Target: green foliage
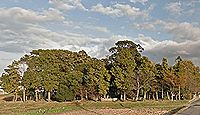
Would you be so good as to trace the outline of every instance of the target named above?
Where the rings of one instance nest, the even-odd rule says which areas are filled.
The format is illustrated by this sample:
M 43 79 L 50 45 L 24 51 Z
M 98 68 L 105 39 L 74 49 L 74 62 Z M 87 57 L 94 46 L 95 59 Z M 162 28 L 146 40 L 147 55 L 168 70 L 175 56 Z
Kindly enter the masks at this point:
M 18 70 L 19 66 L 18 68 L 18 63 L 19 62 L 15 61 L 10 65 L 9 65 L 7 69 L 5 69 L 5 73 L 2 74 L 1 81 L 1 86 L 5 92 L 11 93 L 15 94 L 19 92 L 20 88 L 21 81 L 21 77 Z
M 140 56 L 140 54 L 138 50 L 138 45 L 137 45 L 131 41 L 119 41 L 115 44 L 116 46 L 117 47 L 113 47 L 109 50 L 112 54 L 110 57 L 111 64 L 111 68 L 110 72 L 113 77 L 114 75 L 114 83 L 119 90 L 122 91 L 128 91 L 133 90 L 134 84 L 133 84 L 135 76 L 135 72 L 134 71 L 136 66 L 136 62 L 137 60 Z
M 154 81 L 155 83 L 156 78 L 155 80 L 155 67 L 154 63 L 150 61 L 147 57 L 142 57 L 141 61 L 141 65 L 138 67 L 138 71 L 137 72 L 139 77 L 140 87 L 140 88 L 144 88 L 142 89 L 149 91 L 151 87 L 151 85 Z
M 74 52 L 66 50 L 33 50 L 30 55 L 26 55 L 18 61 L 14 61 L 4 72 L 1 77 L 1 86 L 6 92 L 16 94 L 22 94 L 22 89 L 26 89 L 26 95 L 30 98 L 39 96 L 44 98 L 47 97 L 47 92 L 51 92 L 52 99 L 55 99 L 59 101 L 67 101 L 75 99 L 76 95 L 82 98 L 101 98 L 113 94 L 115 98 L 124 92 L 124 100 L 127 94 L 129 98 L 135 98 L 139 99 L 139 95 L 145 98 L 147 93 L 151 97 L 155 98 L 155 91 L 157 94 L 157 98 L 161 91 L 163 99 L 164 93 L 169 92 L 171 96 L 179 94 L 185 96 L 190 94 L 199 92 L 200 88 L 200 68 L 196 66 L 189 60 L 185 60 L 178 56 L 174 65 L 170 66 L 167 59 L 163 58 L 160 64 L 154 64 L 148 57 L 142 56 L 141 52 L 144 50 L 140 45 L 126 39 L 125 41 L 118 41 L 114 47 L 110 48 L 111 55 L 104 59 L 91 58 L 85 51 Z M 24 63 L 27 64 L 28 67 L 25 73 L 20 72 L 20 64 Z
M 61 102 L 66 101 L 70 101 L 74 100 L 75 95 L 73 91 L 72 90 L 68 88 L 68 86 L 61 84 L 60 84 L 56 93 L 56 97 L 55 95 L 56 100 Z
M 110 76 L 108 72 L 105 67 L 105 63 L 103 61 L 96 59 L 92 59 L 87 65 L 86 72 L 87 70 L 86 75 L 87 78 L 85 80 L 85 81 L 87 84 L 86 86 L 88 91 L 94 94 L 95 95 L 101 96 L 106 95 L 108 90 L 109 90 L 109 86 Z

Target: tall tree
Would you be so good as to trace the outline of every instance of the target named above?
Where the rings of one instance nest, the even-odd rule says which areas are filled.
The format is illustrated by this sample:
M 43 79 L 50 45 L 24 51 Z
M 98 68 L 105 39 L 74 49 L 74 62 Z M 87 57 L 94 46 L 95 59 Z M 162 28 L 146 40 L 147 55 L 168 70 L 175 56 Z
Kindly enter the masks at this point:
M 99 97 L 97 98 L 104 97 L 105 97 L 109 89 L 109 86 L 110 76 L 108 72 L 105 67 L 105 63 L 101 60 L 99 60 L 94 58 L 88 63 L 88 67 L 86 69 L 87 73 L 86 73 L 88 77 L 86 83 L 87 81 L 87 88 L 92 92 L 90 92 L 91 94 L 94 93 L 93 95 L 97 95 Z
M 149 92 L 150 90 L 150 86 L 151 88 L 150 83 L 151 85 L 154 80 L 155 82 L 155 64 L 146 57 L 144 55 L 141 60 L 141 63 L 139 67 L 138 66 L 138 70 L 137 73 L 139 77 L 138 76 L 136 80 L 137 82 L 137 87 L 136 85 L 137 89 L 136 100 L 138 100 L 139 99 L 140 89 L 143 89 L 144 96 L 144 100 L 145 100 L 147 95 L 146 95 L 148 90 Z
M 133 90 L 134 86 L 133 81 L 134 83 L 135 73 L 134 71 L 136 67 L 137 62 L 136 64 L 136 60 L 137 61 L 141 58 L 141 54 L 138 52 L 144 49 L 140 47 L 142 46 L 136 44 L 131 41 L 126 40 L 124 41 L 119 41 L 115 44 L 116 46 L 111 48 L 109 51 L 113 54 L 109 57 L 110 59 L 112 68 L 111 69 L 111 73 L 114 77 L 115 80 L 114 81 L 118 89 L 119 89 L 122 95 L 123 92 L 124 101 L 126 98 L 126 92 L 129 91 Z

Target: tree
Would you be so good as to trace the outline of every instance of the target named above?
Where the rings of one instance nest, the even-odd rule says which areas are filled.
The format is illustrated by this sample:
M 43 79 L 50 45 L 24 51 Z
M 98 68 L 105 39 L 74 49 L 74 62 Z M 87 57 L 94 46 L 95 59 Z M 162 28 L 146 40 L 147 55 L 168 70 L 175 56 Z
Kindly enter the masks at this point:
M 179 56 L 177 57 L 176 62 L 173 66 L 169 66 L 167 58 L 163 58 L 160 64 L 155 64 L 147 57 L 141 55 L 141 53 L 144 49 L 138 44 L 127 40 L 124 41 L 118 41 L 114 47 L 110 48 L 111 55 L 104 59 L 91 58 L 84 50 L 78 52 L 74 52 L 66 50 L 33 50 L 30 55 L 23 56 L 19 61 L 15 61 L 6 68 L 1 78 L 1 87 L 7 92 L 15 95 L 13 99 L 15 101 L 17 100 L 17 96 L 23 91 L 23 100 L 24 102 L 27 95 L 31 101 L 33 96 L 37 102 L 40 97 L 47 99 L 48 101 L 52 100 L 63 101 L 70 101 L 76 99 L 100 99 L 107 96 L 116 97 L 121 97 L 121 100 L 126 100 L 127 98 L 134 98 L 138 101 L 141 95 L 145 101 L 148 96 L 158 100 L 161 96 L 163 100 L 166 93 L 168 100 L 181 99 L 181 96 L 185 98 L 190 97 L 187 95 L 197 94 L 200 89 L 200 70 L 199 66 L 195 66 L 191 60 L 184 60 Z
M 142 46 L 136 44 L 131 41 L 126 40 L 124 41 L 119 41 L 115 44 L 116 46 L 111 48 L 109 51 L 113 54 L 109 57 L 110 59 L 111 69 L 110 73 L 111 71 L 112 76 L 114 76 L 114 82 L 118 89 L 119 89 L 122 95 L 123 92 L 124 96 L 124 101 L 126 98 L 126 92 L 129 91 L 133 90 L 134 86 L 133 84 L 135 76 L 135 72 L 134 72 L 137 62 L 141 56 L 139 52 L 140 51 L 144 49 L 140 47 Z M 122 99 L 122 96 L 121 97 Z
M 175 71 L 176 79 L 177 86 L 179 90 L 179 100 L 181 96 L 181 88 L 182 90 L 184 89 L 188 89 L 190 93 L 194 93 L 198 92 L 198 80 L 199 82 L 197 75 L 198 77 L 198 67 L 195 66 L 192 62 L 193 61 L 178 59 L 180 60 L 176 60 L 176 64 L 173 67 Z
M 32 95 L 30 94 L 35 93 L 35 101 L 38 101 L 38 90 L 41 88 L 43 88 L 42 83 L 42 78 L 40 72 L 41 74 L 42 69 L 40 67 L 42 66 L 38 64 L 40 64 L 39 57 L 37 56 L 32 55 L 30 56 L 24 56 L 27 58 L 22 59 L 27 63 L 28 67 L 24 74 L 22 83 L 23 85 L 27 90 L 28 92 L 29 90 L 30 96 L 29 94 L 30 98 Z
M 88 64 L 86 70 L 86 77 L 85 81 L 87 84 L 86 86 L 90 93 L 96 96 L 96 94 L 98 98 L 103 97 L 105 97 L 109 89 L 109 86 L 110 76 L 108 72 L 105 67 L 105 63 L 101 60 L 100 60 L 93 58 Z
M 162 71 L 163 79 L 165 83 L 165 84 L 162 85 L 166 85 L 168 89 L 167 88 L 168 92 L 167 90 L 167 95 L 168 99 L 170 99 L 169 92 L 170 90 L 171 94 L 171 100 L 174 100 L 175 93 L 174 95 L 176 84 L 176 79 L 174 74 L 174 70 L 173 68 L 169 66 L 168 61 L 166 58 L 163 58 L 161 63 Z
M 138 76 L 136 80 L 137 82 L 137 87 L 136 85 L 137 89 L 136 100 L 138 100 L 139 99 L 140 89 L 143 89 L 144 95 L 144 100 L 146 99 L 146 95 L 147 91 L 150 91 L 150 86 L 151 88 L 150 84 L 152 84 L 152 83 L 155 79 L 155 67 L 154 63 L 150 61 L 147 57 L 143 56 L 141 60 L 141 63 L 139 67 L 138 68 L 137 74 Z
M 2 74 L 1 81 L 1 85 L 3 89 L 5 92 L 14 94 L 16 96 L 13 99 L 13 101 L 17 101 L 17 95 L 21 89 L 21 77 L 19 71 L 19 65 L 18 61 L 13 61 L 11 65 L 9 65 L 7 69 L 3 70 L 6 72 Z

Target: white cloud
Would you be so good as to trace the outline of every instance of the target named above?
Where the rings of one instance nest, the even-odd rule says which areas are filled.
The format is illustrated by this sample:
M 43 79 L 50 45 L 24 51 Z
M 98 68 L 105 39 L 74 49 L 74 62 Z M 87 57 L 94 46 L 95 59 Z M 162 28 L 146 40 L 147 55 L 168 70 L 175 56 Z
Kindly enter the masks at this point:
M 167 4 L 165 8 L 171 13 L 174 14 L 179 14 L 180 15 L 183 9 L 181 7 L 181 3 L 179 2 L 175 2 Z
M 95 27 L 93 28 L 100 32 L 108 33 L 110 31 L 105 27 Z
M 57 9 L 66 11 L 77 8 L 83 10 L 87 11 L 87 10 L 83 5 L 81 2 L 81 0 L 49 0 L 50 5 L 51 4 Z
M 153 38 L 142 35 L 139 35 L 138 39 L 136 39 L 137 42 L 142 44 L 144 46 L 146 54 L 151 57 L 158 62 L 162 57 L 166 57 L 172 60 L 172 59 L 176 59 L 174 58 L 179 55 L 185 58 L 193 60 L 197 65 L 200 65 L 200 52 L 197 51 L 200 49 L 200 28 L 191 24 L 192 23 L 184 22 L 180 23 L 176 22 L 168 22 L 160 20 L 155 20 L 157 21 L 151 22 L 148 23 L 155 26 L 153 27 L 159 26 L 159 29 L 163 29 L 160 31 L 163 31 L 167 33 L 172 35 L 173 39 L 169 40 L 158 41 L 153 39 Z M 139 25 L 138 25 L 139 27 L 141 26 Z
M 148 0 L 130 0 L 130 2 L 137 3 L 137 2 L 143 4 L 144 6 L 147 1 L 148 3 Z
M 50 21 L 62 21 L 64 20 L 64 16 L 63 18 L 62 13 L 55 9 L 51 8 L 48 9 L 41 13 L 32 11 L 33 10 L 29 10 L 18 7 L 13 7 L 11 8 L 0 8 L 0 22 L 4 22 L 3 24 L 12 22 L 14 21 L 20 23 L 20 22 L 25 23 L 34 23 Z
M 158 62 L 164 57 L 169 58 L 172 62 L 173 64 L 175 58 L 180 55 L 182 57 L 188 59 L 190 59 L 196 62 L 195 64 L 200 65 L 200 61 L 199 56 L 200 58 L 200 52 L 197 52 L 200 47 L 200 39 L 196 41 L 190 41 L 186 40 L 186 41 L 179 42 L 172 40 L 168 40 L 158 41 L 153 39 L 153 38 L 146 36 L 142 34 L 140 34 L 136 40 L 135 38 L 135 42 L 140 43 L 144 48 L 145 49 L 144 54 L 150 56 L 154 61 Z
M 62 23 L 70 27 L 74 26 L 74 22 L 70 21 L 63 20 L 64 17 L 63 17 L 61 12 L 56 9 L 50 8 L 49 9 L 42 12 L 34 12 L 34 11 L 16 7 L 12 8 L 1 8 L 0 11 L 0 46 L 0 51 L 5 52 L 14 53 L 18 53 L 29 52 L 34 49 L 42 48 L 46 49 L 47 48 L 55 48 L 66 49 L 74 51 L 85 49 L 91 55 L 97 57 L 102 57 L 104 53 L 97 54 L 96 50 L 101 50 L 101 52 L 105 52 L 105 47 L 101 44 L 108 39 L 102 38 L 93 38 L 83 34 L 77 34 L 77 33 L 61 31 L 60 33 L 49 29 L 46 27 L 42 26 L 43 23 L 49 23 L 49 21 L 62 21 Z M 104 27 L 92 25 L 84 28 L 86 29 L 90 28 L 100 32 L 107 33 L 110 31 L 105 27 Z
M 97 4 L 96 6 L 92 6 L 92 10 L 91 8 L 92 11 L 102 13 L 108 15 L 116 16 L 120 16 L 123 15 L 119 13 L 122 12 L 118 9 L 115 9 L 111 7 L 105 7 L 101 4 Z
M 200 29 L 197 25 L 196 27 L 194 22 L 194 24 L 187 22 L 180 22 L 182 23 L 174 22 L 169 22 L 161 20 L 156 20 L 156 21 L 140 23 L 133 23 L 133 27 L 134 27 L 138 29 L 155 30 L 156 30 L 158 26 L 160 30 L 161 28 L 162 30 L 160 31 L 163 31 L 169 34 L 173 35 L 173 39 L 178 42 L 189 41 L 195 41 L 200 40 Z
M 155 28 L 154 24 L 146 22 L 140 24 L 138 23 L 133 23 L 132 27 L 133 26 L 135 28 L 143 30 L 155 30 Z
M 171 34 L 173 34 L 174 35 L 176 40 L 179 41 L 191 40 L 194 41 L 200 40 L 200 29 L 199 27 L 195 27 L 191 24 L 187 22 L 180 23 L 166 22 L 164 25 L 164 29 Z
M 196 27 L 194 22 L 194 26 L 192 23 L 186 22 L 180 22 L 182 23 L 176 22 L 169 22 L 161 20 L 157 20 L 153 22 L 149 22 L 149 24 L 154 25 L 154 27 L 156 26 L 160 26 L 160 27 L 165 30 L 164 31 L 174 36 L 174 40 L 178 42 L 191 41 L 196 41 L 200 40 L 200 29 L 197 25 Z
M 148 17 L 148 13 L 147 11 L 143 11 L 138 8 L 134 7 L 131 6 L 127 4 L 127 5 L 120 4 L 116 4 L 111 6 L 105 7 L 101 4 L 97 4 L 96 6 L 92 6 L 91 12 L 92 11 L 97 12 L 107 15 L 118 17 L 126 16 L 134 18 L 135 17 L 142 17 L 146 18 Z
M 0 60 L 0 74 L 4 71 L 2 70 L 8 66 L 8 64 L 10 64 L 13 60 L 17 60 L 21 58 L 19 57 L 23 55 L 23 53 L 12 53 L 1 51 L 0 52 L 1 55 Z

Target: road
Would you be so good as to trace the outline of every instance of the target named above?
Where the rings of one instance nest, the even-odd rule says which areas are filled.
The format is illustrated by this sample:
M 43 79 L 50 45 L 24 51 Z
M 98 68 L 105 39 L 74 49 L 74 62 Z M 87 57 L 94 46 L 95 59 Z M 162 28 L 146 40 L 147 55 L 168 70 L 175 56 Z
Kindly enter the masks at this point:
M 177 113 L 177 115 L 200 115 L 200 99 L 198 99 L 198 100 L 192 103 L 185 109 Z

